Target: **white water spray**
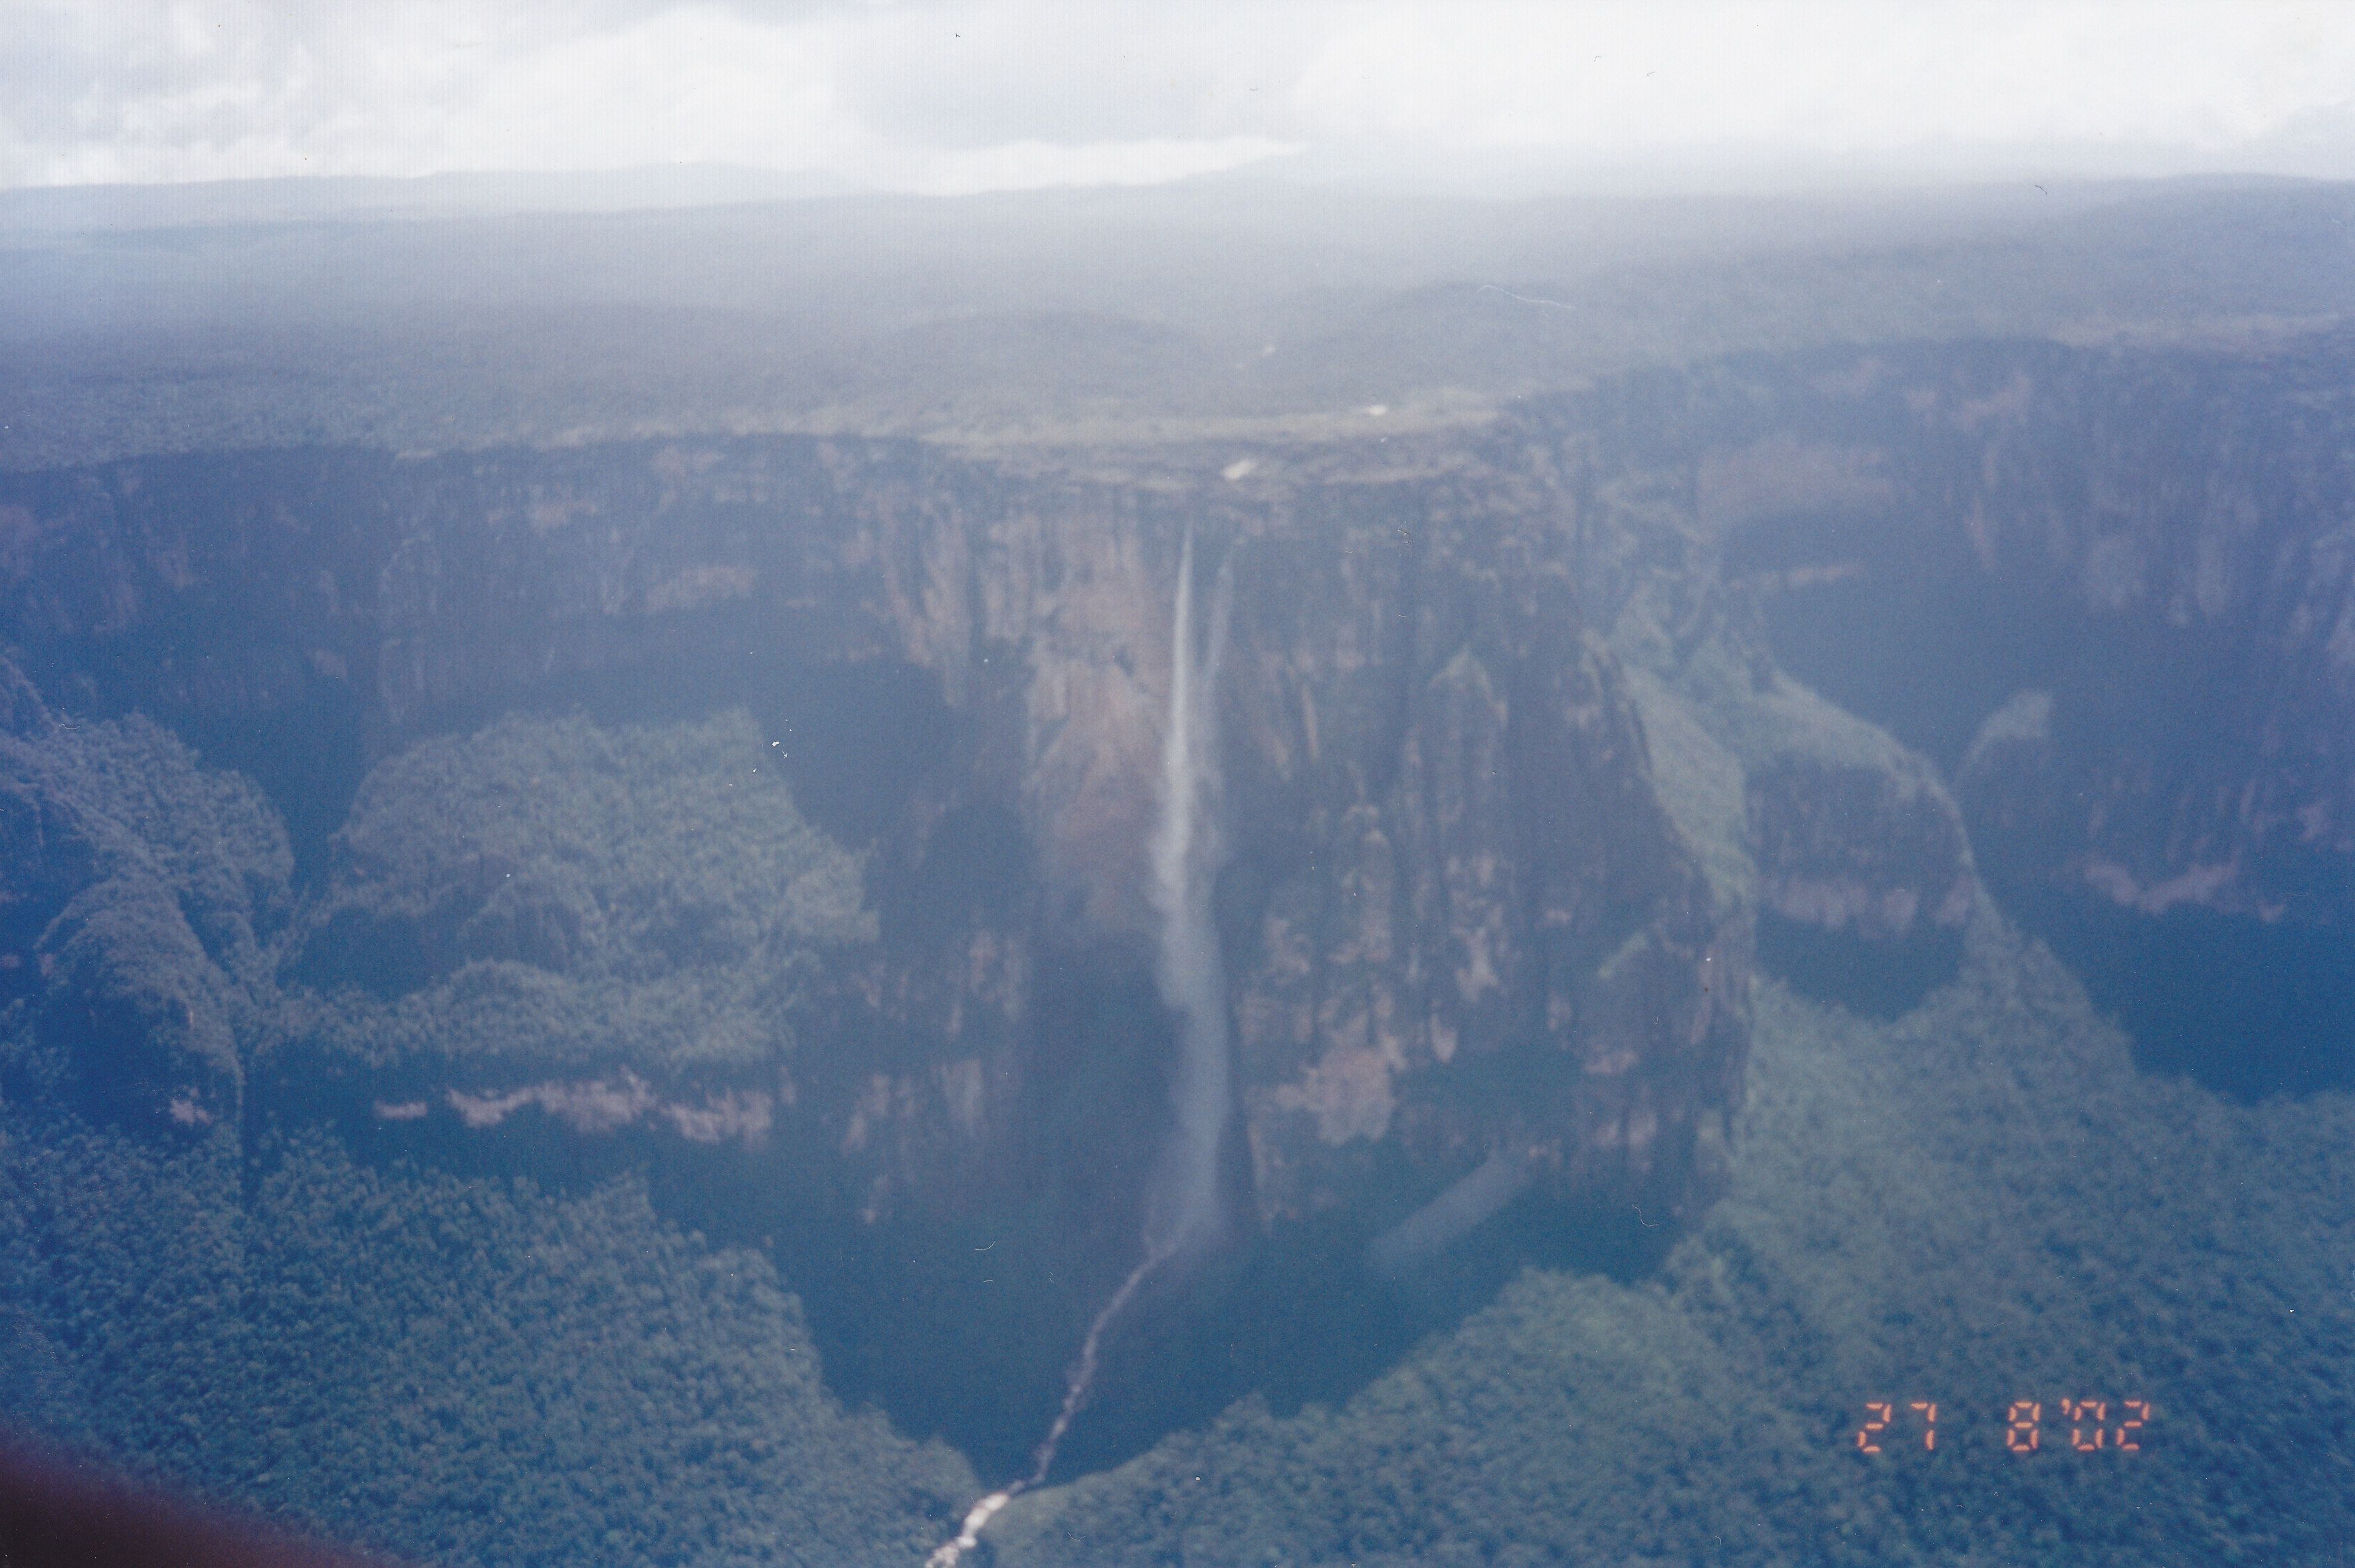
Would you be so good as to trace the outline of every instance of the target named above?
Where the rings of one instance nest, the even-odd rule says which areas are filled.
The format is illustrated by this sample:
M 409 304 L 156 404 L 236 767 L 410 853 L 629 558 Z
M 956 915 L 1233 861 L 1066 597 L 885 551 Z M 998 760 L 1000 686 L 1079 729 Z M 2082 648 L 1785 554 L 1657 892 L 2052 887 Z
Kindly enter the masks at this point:
M 1193 549 L 1190 530 L 1182 549 L 1174 619 L 1171 702 L 1163 749 L 1161 816 L 1152 847 L 1152 901 L 1162 921 L 1156 976 L 1162 998 L 1179 1019 L 1178 1051 L 1172 1081 L 1173 1123 L 1149 1191 L 1144 1228 L 1147 1256 L 1196 1253 L 1219 1242 L 1225 1218 L 1220 1200 L 1220 1152 L 1231 1093 L 1225 976 L 1210 900 L 1222 849 L 1217 810 L 1220 783 L 1215 699 L 1231 602 L 1231 559 L 1221 568 L 1214 592 L 1207 650 L 1197 667 L 1192 620 Z
M 1211 892 L 1223 848 L 1217 825 L 1218 768 L 1215 700 L 1231 603 L 1231 558 L 1221 566 L 1214 593 L 1206 652 L 1197 665 L 1192 612 L 1193 542 L 1190 528 L 1183 543 L 1174 614 L 1171 700 L 1163 742 L 1160 816 L 1152 843 L 1152 904 L 1162 920 L 1156 977 L 1163 1002 L 1179 1016 L 1178 1054 L 1172 1080 L 1172 1128 L 1148 1187 L 1143 1227 L 1144 1256 L 1093 1319 L 1069 1374 L 1063 1403 L 1036 1453 L 1029 1475 L 980 1499 L 966 1513 L 958 1534 L 929 1555 L 926 1568 L 954 1568 L 992 1518 L 1018 1494 L 1044 1483 L 1067 1432 L 1091 1394 L 1104 1337 L 1153 1273 L 1167 1263 L 1213 1246 L 1225 1233 L 1220 1190 L 1220 1156 L 1231 1093 L 1225 981 L 1211 906 Z

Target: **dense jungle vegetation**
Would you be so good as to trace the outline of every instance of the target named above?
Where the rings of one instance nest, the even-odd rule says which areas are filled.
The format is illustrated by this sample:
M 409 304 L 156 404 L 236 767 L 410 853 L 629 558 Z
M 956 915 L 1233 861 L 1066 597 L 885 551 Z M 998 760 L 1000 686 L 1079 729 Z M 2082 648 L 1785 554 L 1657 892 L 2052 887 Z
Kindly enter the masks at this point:
M 653 1200 L 642 1161 L 538 1176 L 374 1140 L 368 1117 L 283 1115 L 272 1086 L 410 1063 L 626 1068 L 660 1085 L 686 1061 L 774 1068 L 795 1051 L 796 996 L 815 966 L 869 938 L 855 859 L 800 821 L 750 724 L 732 718 L 649 731 L 519 718 L 393 756 L 368 779 L 320 883 L 299 891 L 271 806 L 145 721 L 76 722 L 47 716 L 18 686 L 0 753 L 0 794 L 24 948 L 0 1021 L 0 1409 L 53 1440 L 279 1519 L 436 1563 L 916 1561 L 977 1490 L 966 1462 L 831 1392 L 789 1278 L 762 1248 L 713 1245 Z M 2355 1102 L 2331 1093 L 2243 1105 L 2141 1071 L 2069 974 L 1982 902 L 1956 978 L 1894 1020 L 1863 1019 L 1764 981 L 1731 1195 L 1653 1269 L 1626 1276 L 1529 1265 L 1484 1306 L 1440 1321 L 1387 1372 L 1338 1402 L 1248 1400 L 1117 1467 L 1020 1499 L 996 1528 L 999 1563 L 2328 1563 L 2355 1526 L 2354 1279 Z M 2140 1453 L 2071 1451 L 2062 1401 L 2149 1402 Z M 1934 1452 L 1901 1419 L 1880 1456 L 1857 1451 L 1868 1401 L 1939 1404 Z M 2006 1416 L 2024 1399 L 2044 1409 L 2040 1451 L 2008 1451 Z M 401 949 L 381 935 L 389 910 L 440 944 Z M 123 1084 L 160 1084 L 180 1095 L 162 1118 Z

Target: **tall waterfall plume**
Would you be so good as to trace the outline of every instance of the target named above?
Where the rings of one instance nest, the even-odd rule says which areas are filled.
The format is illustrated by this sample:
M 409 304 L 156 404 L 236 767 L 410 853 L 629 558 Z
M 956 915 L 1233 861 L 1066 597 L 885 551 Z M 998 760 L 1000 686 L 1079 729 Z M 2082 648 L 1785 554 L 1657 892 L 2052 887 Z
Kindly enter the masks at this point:
M 1173 1121 L 1148 1192 L 1144 1230 L 1146 1255 L 1156 1260 L 1214 1246 L 1225 1230 L 1220 1193 L 1220 1152 L 1232 1091 L 1225 975 L 1212 911 L 1211 893 L 1224 849 L 1220 827 L 1217 692 L 1231 604 L 1231 557 L 1221 566 L 1214 592 L 1206 648 L 1198 656 L 1193 621 L 1193 539 L 1189 529 L 1182 548 L 1174 615 L 1170 709 L 1163 741 L 1160 817 L 1152 846 L 1152 902 L 1162 922 L 1156 977 L 1162 999 L 1178 1018 L 1178 1049 L 1171 1083 Z
M 954 1568 L 992 1518 L 1018 1494 L 1044 1483 L 1064 1437 L 1092 1391 L 1104 1337 L 1151 1275 L 1167 1263 L 1215 1246 L 1225 1232 L 1220 1189 L 1220 1154 L 1232 1090 L 1225 980 L 1210 897 L 1223 849 L 1218 823 L 1217 686 L 1231 613 L 1231 557 L 1222 563 L 1215 587 L 1206 648 L 1198 656 L 1193 619 L 1193 538 L 1189 528 L 1182 547 L 1174 613 L 1171 699 L 1163 743 L 1159 818 L 1151 846 L 1151 901 L 1161 920 L 1156 980 L 1163 1000 L 1179 1018 L 1178 1052 L 1172 1077 L 1172 1123 L 1148 1189 L 1143 1227 L 1143 1256 L 1092 1321 L 1069 1374 L 1062 1406 L 1035 1453 L 1030 1474 L 977 1500 L 966 1512 L 958 1533 L 930 1554 L 926 1568 Z

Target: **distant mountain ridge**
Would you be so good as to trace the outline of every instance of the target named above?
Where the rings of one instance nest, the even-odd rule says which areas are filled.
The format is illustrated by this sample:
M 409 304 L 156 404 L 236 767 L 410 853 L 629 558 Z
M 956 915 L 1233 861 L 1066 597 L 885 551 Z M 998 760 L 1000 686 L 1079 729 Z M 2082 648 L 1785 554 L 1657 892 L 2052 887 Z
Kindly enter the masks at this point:
M 527 213 L 642 211 L 794 200 L 858 193 L 856 183 L 818 173 L 797 174 L 719 165 L 677 165 L 598 172 L 506 172 L 450 173 L 420 176 L 296 176 L 177 184 L 27 187 L 0 191 L 0 233 L 20 235 L 355 220 L 410 220 Z
M 506 192 L 502 179 L 0 194 L 0 469 L 163 453 L 331 443 L 421 452 L 723 431 L 1063 441 L 1164 441 L 1239 423 L 1320 440 L 1380 405 L 1400 421 L 1465 419 L 1646 367 L 1693 365 L 1734 352 L 2022 337 L 2100 345 L 2186 342 L 2253 353 L 2348 321 L 2355 293 L 2355 197 L 2339 184 L 2218 180 L 1903 189 L 1720 198 L 1587 196 L 1505 200 L 1372 192 L 1247 171 L 1153 189 L 1035 192 L 942 199 L 853 193 L 777 199 L 724 172 L 582 177 Z

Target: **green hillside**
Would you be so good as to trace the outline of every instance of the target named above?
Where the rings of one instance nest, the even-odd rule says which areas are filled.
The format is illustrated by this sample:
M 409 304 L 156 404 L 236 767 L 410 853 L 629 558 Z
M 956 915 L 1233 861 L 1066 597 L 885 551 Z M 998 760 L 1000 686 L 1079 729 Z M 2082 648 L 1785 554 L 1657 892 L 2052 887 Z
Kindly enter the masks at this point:
M 334 1126 L 286 1122 L 250 1070 L 306 1054 L 336 1062 L 406 1016 L 443 1055 L 465 1056 L 451 981 L 421 988 L 408 1014 L 356 988 L 333 1004 L 278 987 L 268 963 L 374 891 L 377 910 L 444 891 L 451 860 L 499 852 L 535 887 L 571 870 L 592 929 L 575 979 L 542 972 L 531 1018 L 679 1019 L 697 1040 L 723 1040 L 741 990 L 772 1005 L 805 940 L 833 933 L 826 896 L 855 878 L 751 773 L 757 745 L 726 722 L 652 734 L 508 724 L 462 746 L 425 746 L 385 771 L 356 816 L 346 856 L 375 877 L 337 885 L 290 923 L 283 836 L 253 795 L 143 721 L 85 726 L 43 720 L 0 741 L 0 806 L 12 853 L 12 903 L 37 911 L 58 876 L 110 872 L 56 917 L 30 982 L 0 1010 L 0 1404 L 16 1425 L 151 1477 L 421 1561 L 443 1563 L 731 1561 L 829 1563 L 917 1555 L 976 1483 L 954 1453 L 908 1441 L 828 1395 L 798 1307 L 762 1253 L 715 1248 L 655 1211 L 639 1171 L 548 1187 L 522 1174 L 469 1174 L 393 1157 L 357 1162 Z M 725 923 L 742 887 L 809 894 L 765 901 L 725 986 L 628 975 L 628 956 L 680 918 Z M 663 1066 L 670 1035 L 644 1027 L 591 1057 Z M 186 1115 L 153 1116 L 139 1082 L 186 1080 Z M 733 846 L 728 855 L 646 857 L 676 834 Z M 440 808 L 429 825 L 403 810 L 421 774 Z M 521 790 L 543 763 L 567 792 Z M 516 963 L 475 982 L 495 994 Z

